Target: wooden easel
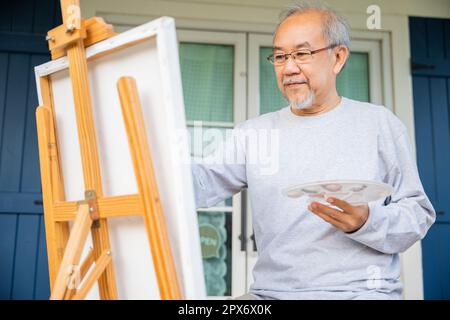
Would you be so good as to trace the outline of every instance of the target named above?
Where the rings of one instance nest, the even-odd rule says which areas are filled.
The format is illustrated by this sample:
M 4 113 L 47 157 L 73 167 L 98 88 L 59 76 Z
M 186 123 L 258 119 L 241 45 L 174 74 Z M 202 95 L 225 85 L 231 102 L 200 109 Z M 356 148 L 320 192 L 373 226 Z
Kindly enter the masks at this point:
M 140 214 L 145 222 L 160 293 L 161 299 L 181 299 L 182 295 L 176 272 L 157 186 L 138 93 L 134 79 L 125 77 L 118 80 L 118 88 L 139 194 L 132 195 L 108 197 L 103 196 L 98 152 L 89 85 L 85 47 L 115 35 L 110 25 L 105 24 L 101 18 L 95 17 L 85 21 L 80 17 L 79 0 L 60 0 L 64 24 L 50 31 L 47 37 L 53 60 L 67 53 L 74 100 L 85 187 L 85 200 L 78 202 L 64 201 L 64 187 L 55 124 L 53 99 L 51 89 L 51 80 L 49 76 L 41 79 L 41 94 L 45 105 L 38 107 L 36 112 L 43 197 L 51 291 L 51 299 L 84 299 L 92 287 L 98 280 L 100 299 L 117 299 L 117 291 L 108 232 L 107 218 Z M 83 247 L 91 230 L 93 247 L 80 266 L 80 261 Z M 70 231 L 68 221 L 75 221 Z

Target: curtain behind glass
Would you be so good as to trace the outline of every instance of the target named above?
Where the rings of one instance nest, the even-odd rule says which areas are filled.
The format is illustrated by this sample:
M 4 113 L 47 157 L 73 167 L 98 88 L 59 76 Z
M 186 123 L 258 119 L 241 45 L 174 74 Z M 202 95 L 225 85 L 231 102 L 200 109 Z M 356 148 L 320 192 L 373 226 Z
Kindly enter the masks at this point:
M 233 122 L 233 98 L 234 48 L 233 46 L 190 43 L 181 43 L 179 48 L 180 52 L 180 62 L 182 73 L 182 80 L 187 120 L 219 121 L 228 122 Z

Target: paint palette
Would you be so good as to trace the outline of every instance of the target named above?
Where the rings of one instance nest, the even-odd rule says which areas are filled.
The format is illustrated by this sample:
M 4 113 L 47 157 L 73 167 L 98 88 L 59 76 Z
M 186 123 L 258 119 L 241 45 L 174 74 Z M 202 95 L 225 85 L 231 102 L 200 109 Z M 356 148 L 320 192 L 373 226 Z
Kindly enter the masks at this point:
M 288 197 L 295 198 L 299 198 L 304 196 L 308 196 L 308 203 L 315 201 L 330 205 L 325 201 L 329 197 L 334 197 L 345 201 L 353 205 L 358 205 L 386 198 L 392 194 L 393 189 L 390 185 L 383 183 L 374 181 L 354 180 L 330 180 L 328 181 L 320 181 L 297 185 L 286 188 L 282 190 L 282 194 Z

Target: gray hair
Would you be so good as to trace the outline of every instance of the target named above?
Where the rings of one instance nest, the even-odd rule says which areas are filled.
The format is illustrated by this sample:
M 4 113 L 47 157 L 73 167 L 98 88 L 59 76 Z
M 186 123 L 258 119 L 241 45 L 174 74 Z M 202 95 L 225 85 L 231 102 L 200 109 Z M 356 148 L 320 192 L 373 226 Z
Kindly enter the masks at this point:
M 277 26 L 274 34 L 274 38 L 280 26 L 288 17 L 310 11 L 317 11 L 323 14 L 324 17 L 323 22 L 323 32 L 324 38 L 328 43 L 328 45 L 346 46 L 350 51 L 350 29 L 346 20 L 342 15 L 322 1 L 302 1 L 289 7 L 280 14 L 280 22 Z

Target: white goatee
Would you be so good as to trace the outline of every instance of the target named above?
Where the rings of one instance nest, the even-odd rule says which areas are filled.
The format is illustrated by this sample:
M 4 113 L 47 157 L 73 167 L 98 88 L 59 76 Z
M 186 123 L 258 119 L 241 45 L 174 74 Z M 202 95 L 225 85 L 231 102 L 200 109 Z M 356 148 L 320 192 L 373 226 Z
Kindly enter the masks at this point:
M 289 101 L 292 108 L 294 108 L 298 110 L 300 110 L 308 108 L 312 106 L 315 100 L 315 93 L 312 91 L 310 91 L 307 97 L 301 101 L 297 101 L 293 100 Z

